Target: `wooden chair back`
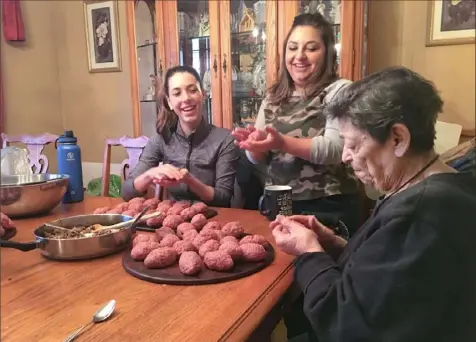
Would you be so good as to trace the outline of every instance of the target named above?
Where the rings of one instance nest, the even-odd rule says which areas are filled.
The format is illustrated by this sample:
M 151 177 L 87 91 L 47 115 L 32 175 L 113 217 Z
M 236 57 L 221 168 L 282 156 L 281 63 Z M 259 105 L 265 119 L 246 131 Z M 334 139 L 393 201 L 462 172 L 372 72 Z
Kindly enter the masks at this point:
M 38 174 L 47 172 L 49 164 L 48 159 L 42 152 L 45 146 L 56 141 L 59 136 L 48 133 L 46 133 L 39 135 L 30 135 L 26 134 L 20 135 L 8 135 L 4 133 L 1 133 L 2 141 L 2 148 L 6 147 L 11 143 L 21 143 L 25 145 L 27 149 L 28 153 L 29 163 L 33 173 Z
M 133 138 L 126 136 L 116 139 L 105 139 L 105 147 L 103 164 L 101 196 L 109 196 L 110 169 L 111 159 L 111 146 L 121 146 L 126 149 L 128 157 L 122 161 L 121 165 L 120 174 L 122 182 L 126 180 L 131 172 L 139 162 L 139 159 L 148 141 L 148 137 L 144 136 Z M 160 193 L 160 189 L 157 185 L 153 191 L 153 197 L 159 197 Z

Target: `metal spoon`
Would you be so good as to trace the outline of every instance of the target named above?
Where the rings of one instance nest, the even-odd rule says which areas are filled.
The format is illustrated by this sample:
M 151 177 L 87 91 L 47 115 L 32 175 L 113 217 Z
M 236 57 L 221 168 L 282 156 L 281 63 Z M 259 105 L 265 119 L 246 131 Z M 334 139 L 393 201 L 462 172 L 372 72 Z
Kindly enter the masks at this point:
M 95 312 L 95 313 L 91 321 L 90 321 L 85 325 L 75 331 L 70 335 L 68 337 L 64 342 L 70 342 L 74 340 L 80 333 L 82 331 L 88 326 L 92 323 L 96 323 L 101 322 L 106 320 L 111 316 L 114 311 L 116 303 L 116 301 L 115 300 L 111 300 Z

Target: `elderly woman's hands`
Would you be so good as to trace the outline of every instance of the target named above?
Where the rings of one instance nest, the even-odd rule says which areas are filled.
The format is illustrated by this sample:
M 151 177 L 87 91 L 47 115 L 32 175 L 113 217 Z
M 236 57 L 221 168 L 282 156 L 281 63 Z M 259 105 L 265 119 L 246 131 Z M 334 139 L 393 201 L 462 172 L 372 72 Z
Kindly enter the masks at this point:
M 270 228 L 273 230 L 272 233 L 275 239 L 277 246 L 285 253 L 298 256 L 305 253 L 312 252 L 322 252 L 324 251 L 318 241 L 316 233 L 298 221 L 293 220 L 289 217 L 279 215 L 274 222 L 270 223 Z

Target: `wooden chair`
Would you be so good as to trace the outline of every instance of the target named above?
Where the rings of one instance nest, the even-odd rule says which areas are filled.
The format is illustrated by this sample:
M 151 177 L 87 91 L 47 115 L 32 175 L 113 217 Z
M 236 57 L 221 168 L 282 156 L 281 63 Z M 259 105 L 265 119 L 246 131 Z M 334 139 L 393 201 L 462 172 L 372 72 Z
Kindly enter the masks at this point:
M 8 135 L 1 132 L 2 142 L 3 148 L 7 147 L 11 143 L 20 143 L 25 144 L 28 152 L 29 163 L 33 173 L 38 174 L 47 172 L 49 163 L 47 158 L 42 152 L 45 146 L 56 141 L 59 136 L 48 133 L 46 133 L 39 135 Z
M 101 196 L 109 196 L 110 167 L 111 161 L 111 146 L 121 146 L 125 148 L 128 156 L 121 164 L 121 180 L 124 182 L 128 177 L 131 171 L 138 163 L 141 154 L 148 141 L 148 137 L 144 136 L 141 136 L 137 138 L 133 138 L 126 136 L 124 136 L 118 139 L 105 139 L 105 146 L 103 166 Z M 159 197 L 160 187 L 157 186 L 154 191 L 155 192 L 154 196 Z

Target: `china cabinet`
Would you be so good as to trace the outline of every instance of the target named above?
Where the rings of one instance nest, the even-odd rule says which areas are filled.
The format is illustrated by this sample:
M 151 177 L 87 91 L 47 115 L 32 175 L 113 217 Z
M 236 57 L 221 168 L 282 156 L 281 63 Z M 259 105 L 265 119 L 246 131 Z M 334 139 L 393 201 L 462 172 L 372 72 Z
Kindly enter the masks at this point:
M 203 111 L 207 120 L 217 126 L 229 128 L 253 123 L 267 88 L 277 79 L 282 51 L 282 45 L 295 16 L 300 13 L 321 13 L 332 23 L 336 37 L 339 62 L 339 72 L 342 77 L 354 80 L 361 78 L 365 74 L 366 60 L 366 15 L 368 2 L 359 0 L 227 0 L 222 1 L 206 0 L 171 0 L 167 1 L 135 0 L 126 3 L 132 80 L 131 85 L 134 131 L 135 136 L 152 134 L 155 130 L 157 107 L 154 94 L 158 91 L 164 70 L 175 65 L 191 65 L 199 72 L 206 95 Z

